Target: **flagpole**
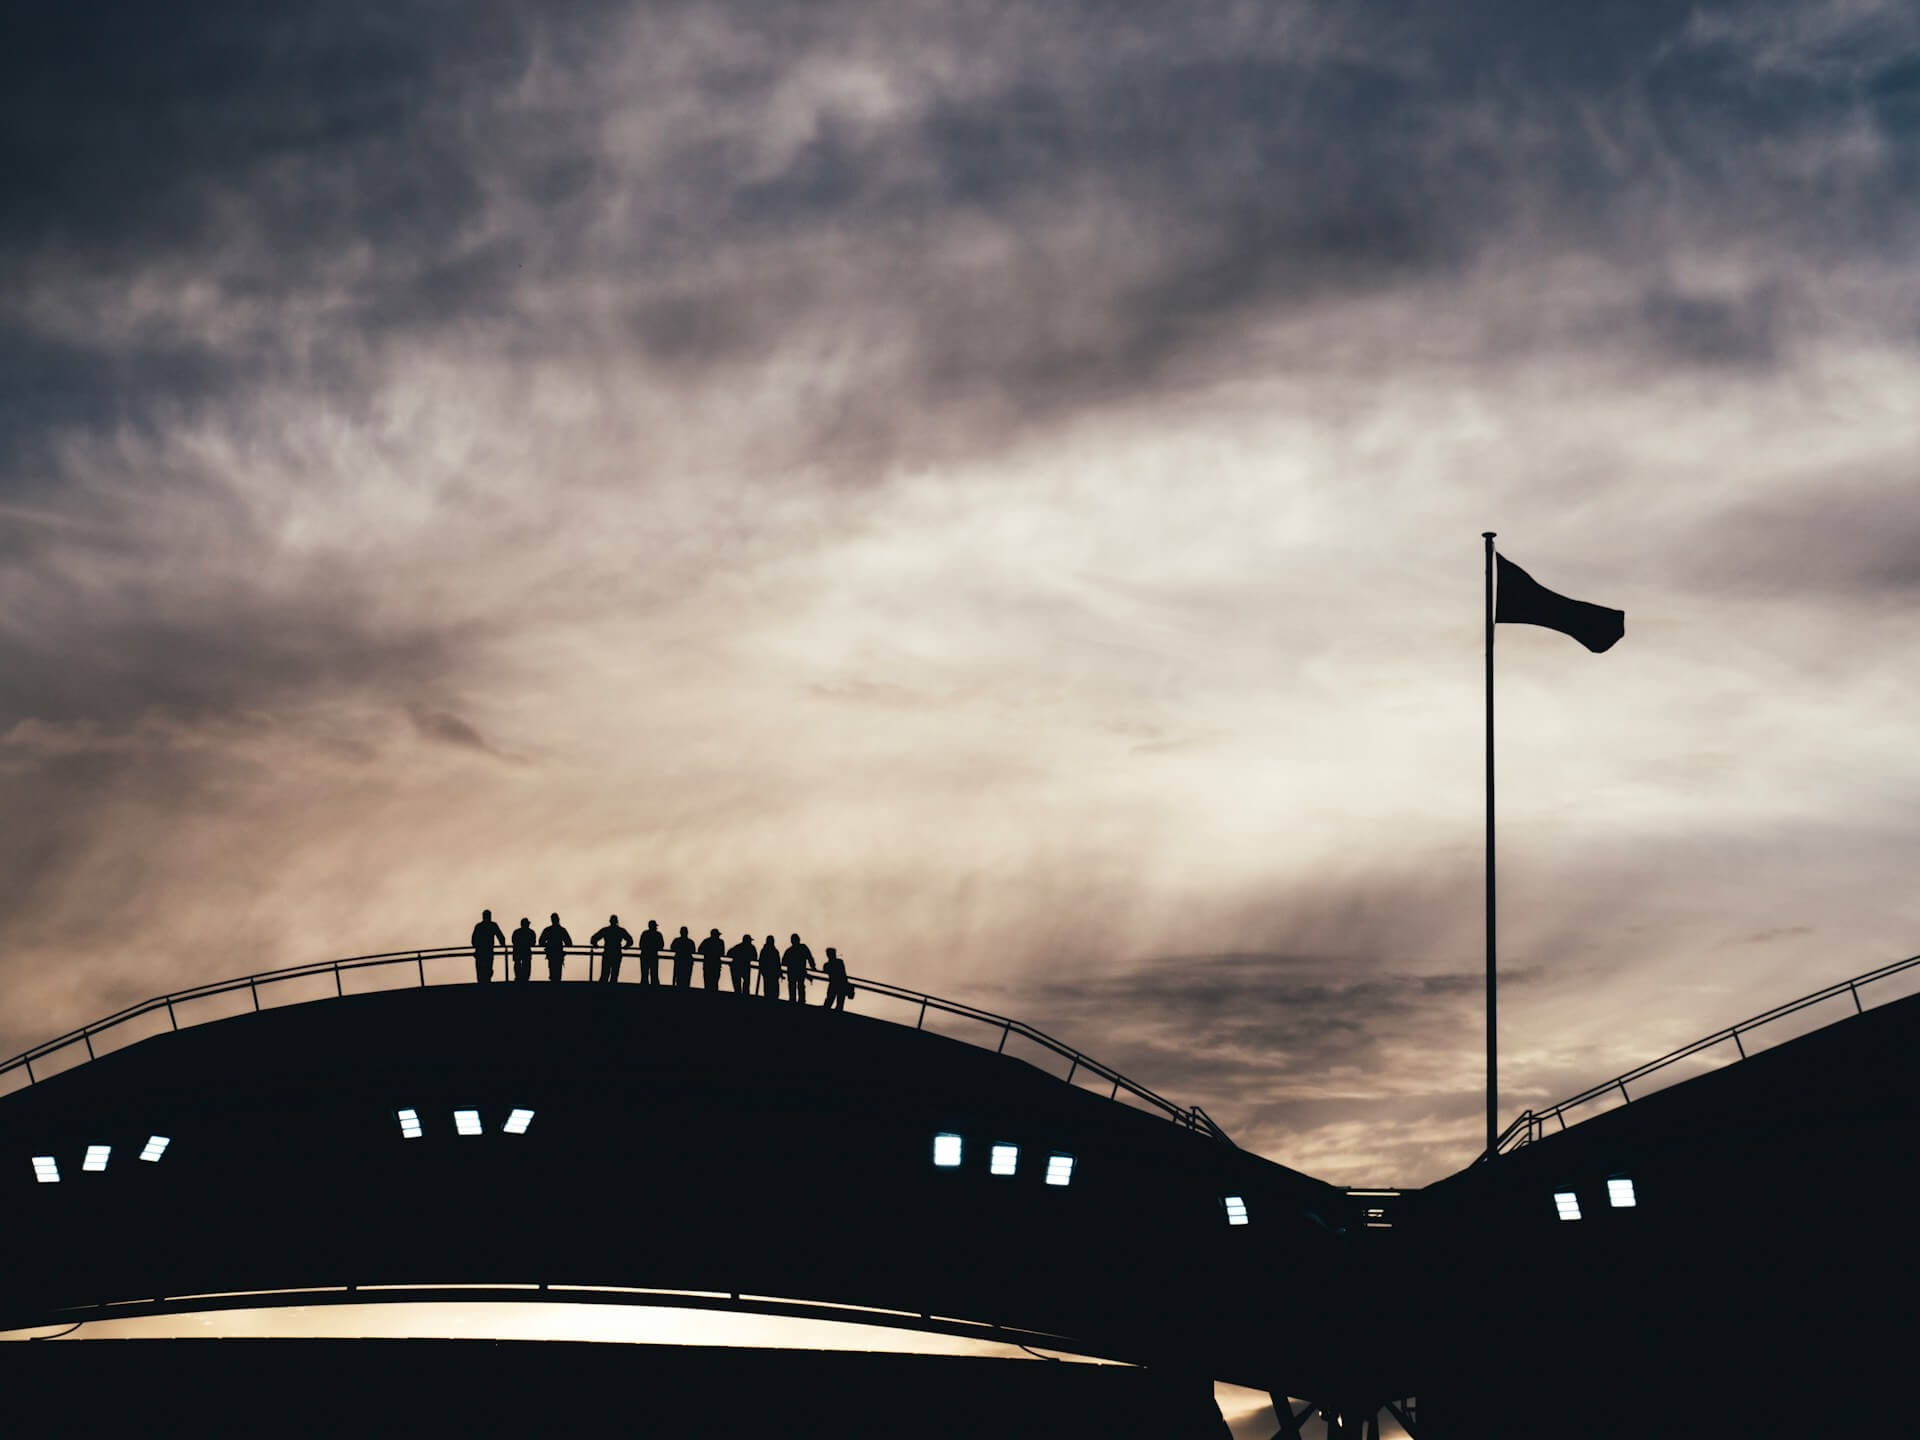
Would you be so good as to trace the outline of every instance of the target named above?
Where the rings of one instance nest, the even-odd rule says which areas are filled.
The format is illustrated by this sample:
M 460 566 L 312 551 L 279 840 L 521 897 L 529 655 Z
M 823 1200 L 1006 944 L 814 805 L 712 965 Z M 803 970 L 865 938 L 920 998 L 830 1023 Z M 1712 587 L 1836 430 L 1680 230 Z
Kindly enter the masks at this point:
M 1493 644 L 1494 640 L 1494 541 L 1496 532 L 1483 532 L 1485 551 L 1485 852 L 1486 1022 L 1487 1077 L 1486 1086 L 1486 1159 L 1493 1160 L 1498 1137 L 1496 966 L 1494 706 Z

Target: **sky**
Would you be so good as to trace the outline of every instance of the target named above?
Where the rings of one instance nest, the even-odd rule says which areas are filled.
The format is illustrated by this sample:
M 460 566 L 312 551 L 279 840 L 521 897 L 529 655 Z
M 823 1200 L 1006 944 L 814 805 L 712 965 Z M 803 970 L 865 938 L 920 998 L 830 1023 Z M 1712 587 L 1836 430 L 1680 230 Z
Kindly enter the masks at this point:
M 1502 1116 L 1552 1101 L 1724 1024 L 1920 948 L 1920 748 L 1912 744 L 1920 522 L 1920 13 L 1902 0 L 1709 3 L 961 3 L 62 5 L 16 0 L 0 79 L 0 888 L 0 1052 L 10 1053 L 152 993 L 288 963 L 462 940 L 482 907 L 589 932 L 608 915 L 836 944 L 853 970 L 1024 1018 L 1220 1122 L 1243 1146 L 1336 1183 L 1422 1185 L 1469 1163 L 1482 1140 L 1482 530 L 1546 586 L 1627 612 L 1625 640 L 1599 657 L 1546 629 L 1498 634 Z

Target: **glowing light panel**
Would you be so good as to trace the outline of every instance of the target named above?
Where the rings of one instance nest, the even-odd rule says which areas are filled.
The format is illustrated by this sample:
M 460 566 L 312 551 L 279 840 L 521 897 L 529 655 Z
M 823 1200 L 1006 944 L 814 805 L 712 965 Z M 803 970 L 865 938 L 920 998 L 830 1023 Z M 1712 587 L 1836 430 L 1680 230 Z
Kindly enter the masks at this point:
M 938 1167 L 949 1168 L 961 1165 L 962 1147 L 962 1137 L 957 1134 L 941 1133 L 934 1136 L 933 1151 L 933 1163 Z
M 1576 1194 L 1572 1192 L 1555 1192 L 1553 1197 L 1559 1218 L 1564 1221 L 1576 1221 L 1581 1219 L 1582 1215 Z
M 515 1108 L 502 1128 L 506 1134 L 525 1134 L 534 1115 L 533 1109 Z
M 111 1146 L 103 1144 L 94 1144 L 88 1146 L 83 1164 L 83 1172 L 100 1172 L 106 1169 L 110 1158 Z
M 1045 1177 L 1045 1183 L 1050 1186 L 1066 1186 L 1070 1184 L 1075 1164 L 1074 1156 L 1056 1153 L 1049 1156 Z
M 403 1138 L 420 1138 L 423 1132 L 420 1120 L 416 1110 L 409 1108 L 396 1111 Z
M 1615 1208 L 1631 1208 L 1637 1206 L 1637 1201 L 1633 1181 L 1625 1177 L 1616 1177 L 1608 1180 L 1608 1195 L 1611 1206 Z
M 142 1161 L 153 1162 L 159 1161 L 170 1143 L 170 1137 L 151 1134 L 138 1158 Z
M 60 1177 L 56 1159 L 51 1156 L 33 1156 L 32 1162 L 37 1182 L 42 1183 L 57 1183 Z
M 463 1109 L 454 1111 L 455 1124 L 457 1133 L 463 1136 L 479 1135 L 483 1133 L 483 1128 L 478 1110 Z
M 1249 1217 L 1246 1202 L 1242 1196 L 1232 1195 L 1223 1197 L 1223 1204 L 1226 1212 L 1227 1222 L 1230 1226 L 1243 1226 L 1249 1224 Z

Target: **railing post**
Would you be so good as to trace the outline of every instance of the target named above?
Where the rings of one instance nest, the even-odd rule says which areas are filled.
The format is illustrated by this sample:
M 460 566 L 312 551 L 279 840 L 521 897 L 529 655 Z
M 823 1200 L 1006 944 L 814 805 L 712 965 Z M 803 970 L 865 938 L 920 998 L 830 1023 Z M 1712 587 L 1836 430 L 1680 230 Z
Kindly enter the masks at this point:
M 336 982 L 336 991 L 337 997 L 343 997 L 343 989 L 340 969 L 338 959 L 332 965 L 333 974 Z
M 927 1000 L 923 997 L 918 1017 L 916 1023 L 916 1030 L 924 1028 L 924 1021 L 927 1009 Z
M 996 1053 L 1004 1053 L 1005 1046 L 1010 1034 L 1010 1023 L 1003 1023 L 1002 1034 L 996 1048 Z
M 178 1031 L 177 1017 L 175 1014 L 171 996 L 166 997 L 166 1006 L 169 1016 L 171 1029 Z
M 1077 1071 L 1078 1062 L 1080 1057 L 1075 1053 L 1068 1075 L 1066 1078 L 1066 1083 L 1071 1084 Z
M 1735 1027 L 1730 1033 L 1736 1045 L 1737 1050 L 1741 1059 L 1746 1058 L 1746 1053 L 1740 1038 L 1740 1031 Z
M 258 1012 L 260 1008 L 257 987 L 252 977 L 249 977 L 248 983 L 253 1002 L 254 1009 Z
M 31 1060 L 30 1058 L 25 1061 L 25 1066 L 28 1076 L 30 1085 L 37 1082 L 32 1070 Z
M 416 955 L 420 984 L 422 988 L 426 988 L 426 981 L 424 971 L 424 959 L 420 952 L 416 951 Z
M 1854 981 L 1848 981 L 1848 990 L 1856 1006 L 1856 1013 L 1860 1014 L 1864 1013 L 1862 1004 Z
M 1631 1099 L 1630 1094 L 1628 1093 L 1624 1079 L 1616 1080 L 1616 1085 L 1622 1096 L 1624 1103 L 1630 1103 Z
M 85 1044 L 90 1061 L 96 1058 L 92 1047 L 89 1032 L 82 1031 L 83 1041 Z

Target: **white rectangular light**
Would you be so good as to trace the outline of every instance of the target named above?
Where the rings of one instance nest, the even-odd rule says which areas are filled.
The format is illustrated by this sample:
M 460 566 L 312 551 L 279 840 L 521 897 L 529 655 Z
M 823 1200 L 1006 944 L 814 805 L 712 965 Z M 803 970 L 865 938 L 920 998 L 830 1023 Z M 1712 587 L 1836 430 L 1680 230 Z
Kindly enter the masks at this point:
M 990 1174 L 998 1176 L 1011 1176 L 1017 1172 L 1018 1156 L 1018 1148 L 1015 1144 L 999 1143 L 992 1146 L 990 1157 Z
M 417 1110 L 407 1108 L 396 1111 L 398 1121 L 404 1138 L 420 1138 L 423 1132 Z
M 1243 1226 L 1249 1223 L 1248 1211 L 1244 1197 L 1236 1195 L 1222 1197 L 1229 1226 Z
M 1633 1181 L 1625 1177 L 1615 1177 L 1609 1179 L 1607 1183 L 1610 1204 L 1615 1208 L 1631 1208 L 1637 1206 L 1637 1201 Z
M 1564 1221 L 1578 1221 L 1582 1216 L 1576 1193 L 1569 1192 L 1555 1192 L 1553 1197 L 1559 1218 Z
M 88 1146 L 83 1164 L 83 1172 L 100 1172 L 107 1168 L 112 1146 L 104 1144 L 93 1144 Z
M 515 1134 L 525 1134 L 535 1113 L 532 1109 L 517 1108 L 512 1110 L 503 1127 L 504 1133 Z
M 1075 1163 L 1074 1156 L 1058 1153 L 1049 1156 L 1045 1176 L 1045 1183 L 1050 1186 L 1066 1186 L 1070 1184 Z
M 934 1136 L 933 1151 L 933 1162 L 935 1166 L 945 1168 L 957 1167 L 961 1164 L 962 1148 L 962 1137 L 952 1133 L 941 1133 Z
M 170 1137 L 151 1134 L 138 1158 L 142 1161 L 151 1162 L 159 1161 L 170 1143 Z
M 32 1160 L 37 1182 L 42 1183 L 54 1183 L 59 1181 L 60 1177 L 56 1159 L 52 1156 L 34 1156 Z
M 454 1116 L 457 1133 L 464 1136 L 479 1135 L 483 1133 L 483 1128 L 478 1110 L 472 1109 L 462 1109 L 454 1111 Z

